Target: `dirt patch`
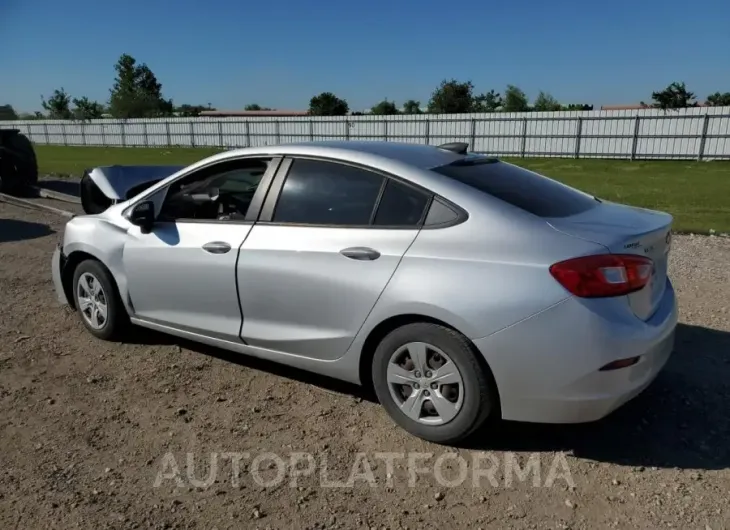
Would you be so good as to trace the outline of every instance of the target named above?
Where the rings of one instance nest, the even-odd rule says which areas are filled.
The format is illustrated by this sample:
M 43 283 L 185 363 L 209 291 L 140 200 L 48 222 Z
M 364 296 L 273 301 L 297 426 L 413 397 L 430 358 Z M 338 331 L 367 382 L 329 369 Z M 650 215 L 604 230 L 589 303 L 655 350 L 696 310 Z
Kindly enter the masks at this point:
M 671 270 L 681 305 L 682 323 L 677 332 L 677 350 L 664 372 L 644 394 L 603 421 L 583 426 L 540 426 L 503 423 L 496 431 L 478 433 L 465 448 L 448 448 L 422 442 L 396 428 L 377 404 L 358 389 L 291 369 L 149 333 L 134 334 L 125 345 L 93 340 L 74 315 L 57 306 L 50 276 L 50 256 L 64 221 L 54 215 L 0 204 L 0 528 L 481 528 L 723 528 L 730 524 L 730 447 L 726 441 L 730 426 L 730 241 L 719 238 L 675 236 Z M 540 469 L 521 480 L 513 471 L 513 462 Z M 299 478 L 289 469 L 293 452 L 311 453 L 294 460 L 295 468 L 315 471 Z M 393 453 L 392 471 L 379 453 Z M 408 472 L 418 467 L 427 469 L 413 481 Z M 466 478 L 461 482 L 460 462 L 466 463 Z M 478 476 L 496 462 L 497 471 Z

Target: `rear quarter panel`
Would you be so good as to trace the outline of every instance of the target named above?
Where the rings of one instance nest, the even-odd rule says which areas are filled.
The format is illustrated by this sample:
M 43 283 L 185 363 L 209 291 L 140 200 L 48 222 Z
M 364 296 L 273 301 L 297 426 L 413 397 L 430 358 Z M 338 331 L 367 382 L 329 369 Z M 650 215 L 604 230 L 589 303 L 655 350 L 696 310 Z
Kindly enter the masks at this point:
M 538 313 L 568 298 L 570 294 L 549 274 L 549 265 L 566 258 L 606 251 L 603 246 L 556 232 L 542 220 L 531 215 L 513 214 L 510 208 L 503 210 L 486 208 L 480 213 L 471 212 L 467 222 L 448 228 L 422 229 L 405 255 L 366 323 L 366 330 L 391 317 L 406 314 L 423 315 L 446 322 L 472 339 L 485 337 Z

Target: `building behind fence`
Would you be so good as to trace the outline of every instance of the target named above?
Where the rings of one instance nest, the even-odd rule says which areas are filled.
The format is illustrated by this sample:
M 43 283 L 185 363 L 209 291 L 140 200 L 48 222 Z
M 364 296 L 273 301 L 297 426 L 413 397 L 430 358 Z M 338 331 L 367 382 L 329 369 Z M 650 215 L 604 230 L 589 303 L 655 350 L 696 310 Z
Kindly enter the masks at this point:
M 20 128 L 36 144 L 90 146 L 151 146 L 217 147 L 230 148 L 318 140 L 380 140 L 432 144 L 451 142 L 469 142 L 472 151 L 503 156 L 650 159 L 695 159 L 699 160 L 730 159 L 730 107 L 705 107 L 665 111 L 654 109 L 571 112 L 483 113 L 438 115 L 433 114 L 381 116 L 217 118 L 181 118 L 77 121 L 69 120 L 47 120 L 0 122 L 0 127 Z

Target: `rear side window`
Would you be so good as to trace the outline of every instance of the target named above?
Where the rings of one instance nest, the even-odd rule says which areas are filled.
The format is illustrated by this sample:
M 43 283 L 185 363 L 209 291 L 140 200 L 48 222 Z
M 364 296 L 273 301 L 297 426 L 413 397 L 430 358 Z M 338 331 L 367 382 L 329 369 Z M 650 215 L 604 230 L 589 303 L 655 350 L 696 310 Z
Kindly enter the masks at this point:
M 434 171 L 468 185 L 532 214 L 545 218 L 571 216 L 589 210 L 599 203 L 590 197 L 550 179 L 530 172 L 522 168 L 497 161 L 467 164 L 451 164 L 434 168 Z
M 423 216 L 429 199 L 427 195 L 405 184 L 389 179 L 378 206 L 374 224 L 380 226 L 418 226 Z

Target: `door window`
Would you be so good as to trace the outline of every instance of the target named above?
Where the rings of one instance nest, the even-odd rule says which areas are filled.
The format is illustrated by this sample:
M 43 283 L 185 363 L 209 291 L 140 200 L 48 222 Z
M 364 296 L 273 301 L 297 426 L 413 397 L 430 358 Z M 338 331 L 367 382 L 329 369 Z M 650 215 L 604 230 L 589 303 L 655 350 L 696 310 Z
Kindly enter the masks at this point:
M 419 226 L 430 198 L 422 192 L 404 183 L 389 179 L 381 199 L 378 205 L 378 209 L 375 217 L 374 224 L 380 226 Z
M 272 220 L 277 223 L 353 226 L 369 225 L 384 179 L 381 175 L 355 167 L 330 162 L 304 159 L 295 159 L 290 169 L 279 196 Z
M 161 209 L 159 220 L 164 221 L 193 220 L 244 221 L 254 196 L 271 160 L 267 159 L 244 159 L 223 162 L 204 168 L 173 183 L 169 188 Z

